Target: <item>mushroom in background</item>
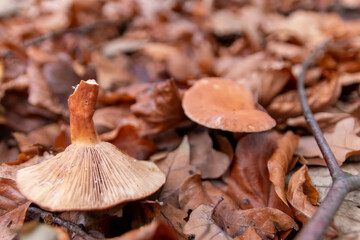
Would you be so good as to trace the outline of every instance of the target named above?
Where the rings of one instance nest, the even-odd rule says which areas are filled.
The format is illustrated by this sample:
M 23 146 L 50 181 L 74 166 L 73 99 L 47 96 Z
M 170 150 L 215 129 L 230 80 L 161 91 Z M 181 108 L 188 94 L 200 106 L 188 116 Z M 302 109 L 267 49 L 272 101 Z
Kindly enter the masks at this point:
M 264 111 L 256 109 L 253 94 L 248 88 L 234 81 L 220 78 L 203 78 L 195 83 L 190 89 L 185 92 L 182 104 L 185 114 L 193 121 L 208 128 L 219 129 L 234 132 L 259 132 L 268 130 L 272 128 L 276 125 L 276 121 Z
M 165 182 L 165 176 L 153 162 L 139 161 L 123 153 L 112 144 L 105 142 L 101 142 L 95 129 L 92 118 L 94 113 L 99 86 L 94 79 L 80 82 L 75 91 L 69 98 L 68 103 L 70 112 L 71 144 L 63 152 L 48 160 L 37 165 L 22 169 L 17 174 L 17 185 L 24 196 L 45 209 L 53 211 L 86 210 L 95 210 L 108 208 L 124 202 L 142 199 L 156 192 Z

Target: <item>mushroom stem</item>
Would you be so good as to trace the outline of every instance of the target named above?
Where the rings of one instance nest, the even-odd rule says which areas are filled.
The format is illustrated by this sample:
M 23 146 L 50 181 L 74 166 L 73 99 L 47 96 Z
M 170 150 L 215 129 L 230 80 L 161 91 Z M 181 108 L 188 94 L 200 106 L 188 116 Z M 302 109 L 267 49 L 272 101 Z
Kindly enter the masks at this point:
M 93 145 L 101 142 L 96 131 L 92 118 L 94 114 L 95 110 L 98 92 L 99 87 L 95 80 L 89 80 L 85 82 L 81 80 L 80 84 L 76 88 L 73 94 L 69 97 L 68 102 L 69 109 L 70 115 L 70 127 L 71 139 L 72 143 L 87 145 Z

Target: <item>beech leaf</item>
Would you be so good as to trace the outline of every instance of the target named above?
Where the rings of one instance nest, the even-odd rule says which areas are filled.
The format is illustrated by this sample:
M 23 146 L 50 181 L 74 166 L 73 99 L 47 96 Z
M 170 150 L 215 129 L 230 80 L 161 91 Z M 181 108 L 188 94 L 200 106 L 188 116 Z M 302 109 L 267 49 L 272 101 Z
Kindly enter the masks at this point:
M 26 212 L 31 202 L 24 198 L 19 191 L 16 186 L 16 182 L 14 180 L 5 178 L 0 178 L 0 235 L 2 239 L 11 239 L 16 236 L 16 232 L 23 224 L 25 217 Z
M 298 144 L 299 136 L 295 135 L 290 131 L 288 131 L 277 141 L 277 145 L 275 150 L 271 157 L 268 161 L 267 165 L 269 172 L 270 181 L 275 185 L 275 191 L 282 201 L 287 205 L 288 205 L 286 198 L 285 189 L 285 178 L 287 174 L 292 168 L 296 163 L 296 161 L 293 161 L 293 155 L 296 148 Z

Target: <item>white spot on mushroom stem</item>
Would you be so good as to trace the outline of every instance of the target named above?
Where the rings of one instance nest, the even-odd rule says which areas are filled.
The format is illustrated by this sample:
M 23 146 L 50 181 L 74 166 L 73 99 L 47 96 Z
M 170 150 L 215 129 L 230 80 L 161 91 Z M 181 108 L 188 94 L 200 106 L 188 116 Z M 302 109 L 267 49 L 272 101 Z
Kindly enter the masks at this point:
M 254 126 L 250 124 L 247 126 L 249 130 L 254 130 Z
M 214 84 L 213 86 L 215 89 L 219 89 L 220 88 L 218 84 Z

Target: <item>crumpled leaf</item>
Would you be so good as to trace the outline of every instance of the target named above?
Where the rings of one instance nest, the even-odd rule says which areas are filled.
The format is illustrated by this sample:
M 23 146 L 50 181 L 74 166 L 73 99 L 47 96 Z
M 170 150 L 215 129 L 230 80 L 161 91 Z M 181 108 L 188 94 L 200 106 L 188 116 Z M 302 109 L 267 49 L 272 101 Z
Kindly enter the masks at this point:
M 333 129 L 333 128 L 337 122 L 345 118 L 350 117 L 350 114 L 346 113 L 339 113 L 323 112 L 319 112 L 314 114 L 315 119 L 322 131 L 326 132 Z M 290 118 L 286 120 L 286 124 L 291 127 L 301 127 L 307 129 L 310 133 L 311 131 L 304 117 L 300 116 L 295 118 Z
M 275 185 L 275 191 L 282 201 L 287 205 L 288 205 L 286 198 L 285 187 L 285 178 L 288 172 L 293 168 L 297 161 L 293 159 L 293 155 L 297 147 L 299 139 L 299 136 L 295 135 L 291 131 L 287 131 L 277 142 L 277 145 L 275 150 L 271 157 L 268 161 L 267 165 L 269 172 L 270 181 Z
M 331 105 L 337 100 L 340 95 L 341 91 L 341 87 L 337 76 L 333 76 L 327 81 L 322 81 L 318 83 L 313 86 L 306 89 L 307 100 L 310 107 L 313 112 L 317 112 L 322 110 Z M 302 111 L 297 90 L 291 90 L 274 98 L 271 102 L 266 108 L 270 115 L 277 118 L 283 118 L 295 117 L 301 115 Z
M 138 96 L 136 104 L 131 106 L 131 111 L 137 116 L 143 119 L 148 122 L 157 124 L 162 123 L 166 124 L 170 126 L 175 124 L 185 119 L 185 116 L 182 109 L 181 101 L 181 97 L 177 87 L 176 86 L 174 81 L 167 81 L 156 84 L 152 89 L 145 93 Z
M 251 226 L 249 226 L 246 231 L 242 234 L 236 237 L 235 239 L 238 240 L 261 240 L 262 238 L 256 233 L 255 229 Z
M 129 211 L 131 215 L 132 220 L 131 225 L 132 228 L 137 228 L 151 222 L 157 221 L 165 223 L 173 229 L 177 235 L 177 239 L 187 239 L 183 232 L 183 228 L 186 223 L 185 219 L 188 217 L 188 214 L 184 211 L 173 206 L 173 205 L 156 201 L 152 201 L 146 200 L 148 201 L 142 201 L 138 203 L 132 203 Z
M 162 160 L 155 162 L 158 167 L 165 173 L 166 177 L 166 181 L 161 191 L 160 195 L 159 200 L 173 205 L 172 206 L 179 207 L 178 196 L 179 189 L 185 180 L 190 176 L 198 172 L 198 171 L 195 167 L 190 165 L 190 146 L 186 135 L 178 148 L 172 152 L 168 154 L 166 158 Z
M 118 237 L 108 239 L 111 240 L 126 240 L 130 239 L 135 240 L 147 240 L 168 239 L 177 239 L 177 235 L 175 234 L 173 229 L 166 224 L 162 222 L 152 222 L 152 223 L 135 230 L 130 231 Z
M 209 181 L 201 181 L 201 175 L 195 174 L 187 179 L 180 188 L 179 193 L 179 199 L 180 207 L 185 211 L 193 210 L 203 204 L 208 205 L 215 205 L 218 203 L 219 199 L 223 199 L 219 205 L 224 207 L 220 209 L 224 212 L 225 217 L 227 212 L 231 212 L 238 209 L 239 207 L 232 199 L 229 195 L 211 184 Z
M 233 79 L 250 88 L 258 98 L 259 103 L 264 106 L 268 105 L 273 98 L 278 95 L 288 82 L 291 76 L 289 65 L 282 61 L 277 60 L 268 56 L 264 52 L 260 52 L 251 55 L 245 58 L 234 58 L 219 60 L 218 63 L 218 70 L 221 76 L 228 79 Z
M 358 239 L 360 236 L 359 228 L 360 230 L 360 210 L 359 206 L 360 202 L 360 191 L 356 190 L 347 194 L 339 209 L 335 215 L 334 220 L 334 224 L 337 228 L 339 232 L 339 237 L 335 240 L 343 240 Z M 320 194 L 319 201 L 320 205 L 324 199 L 327 193 L 332 185 L 332 180 L 329 174 L 329 170 L 325 167 L 309 167 L 308 172 L 310 177 L 313 185 Z M 347 172 L 353 175 L 357 175 L 360 174 L 360 163 L 352 163 L 350 164 L 345 164 L 341 167 L 343 171 Z
M 40 144 L 49 147 L 53 146 L 55 139 L 59 133 L 60 129 L 59 130 L 59 126 L 57 123 L 53 123 L 34 130 L 27 134 L 22 133 L 18 132 L 14 132 L 13 134 L 18 143 L 21 152 L 31 152 L 37 149 L 38 148 L 35 144 Z
M 277 209 L 272 208 L 268 207 L 262 208 L 257 208 L 245 210 L 240 210 L 228 212 L 226 217 L 219 215 L 216 208 L 215 209 L 213 214 L 213 218 L 217 225 L 221 227 L 229 236 L 234 237 L 244 233 L 249 226 L 253 227 L 259 236 L 260 236 L 264 239 L 274 239 L 277 233 L 287 231 L 293 229 L 297 230 L 299 229 L 297 225 L 293 219 L 283 212 Z
M 34 106 L 46 108 L 49 111 L 56 114 L 60 114 L 65 112 L 65 110 L 54 98 L 51 92 L 50 88 L 43 75 L 39 67 L 34 62 L 30 61 L 27 70 L 27 75 L 30 80 L 29 83 L 29 93 L 28 102 Z
M 67 99 L 73 92 L 72 86 L 76 86 L 81 79 L 76 73 L 73 68 L 71 60 L 68 55 L 60 55 L 59 59 L 55 62 L 51 62 L 44 64 L 43 69 L 43 74 L 48 84 L 50 90 L 56 101 L 60 103 L 67 110 Z
M 276 147 L 277 142 L 281 136 L 279 133 L 273 131 L 271 132 L 253 133 L 245 136 L 238 141 L 235 153 L 235 157 L 228 181 L 228 191 L 235 201 L 240 205 L 242 209 L 269 207 L 275 208 L 283 211 L 292 217 L 291 209 L 280 199 L 276 193 L 273 185 L 269 178 L 269 172 L 267 166 L 267 162 L 271 157 Z
M 0 177 L 0 182 L 0 236 L 4 239 L 11 239 L 16 236 L 16 231 L 22 226 L 25 219 L 25 216 L 27 209 L 31 203 L 24 197 L 20 193 L 16 186 L 16 182 L 14 180 Z
M 195 239 L 203 239 L 224 240 L 230 240 L 231 238 L 225 234 L 225 233 L 221 228 L 216 225 L 212 218 L 213 207 L 205 205 L 201 205 L 193 211 L 190 215 L 189 221 L 187 223 L 184 228 L 184 233 L 195 236 Z
M 308 173 L 308 169 L 306 165 L 304 165 L 293 174 L 289 182 L 287 191 L 286 196 L 291 206 L 294 211 L 294 217 L 304 225 L 305 225 L 312 216 L 316 211 L 318 207 L 316 206 L 319 195 L 317 191 L 312 185 L 310 177 Z M 337 231 L 333 227 L 329 227 L 325 233 L 327 237 L 333 237 L 337 235 Z
M 139 137 L 137 128 L 131 125 L 124 125 L 111 132 L 105 133 L 100 136 L 102 141 L 106 141 L 111 143 L 127 154 L 131 156 L 136 159 L 147 159 L 151 154 L 155 152 L 156 147 L 153 141 L 146 137 Z
M 207 131 L 199 133 L 193 133 L 189 135 L 190 151 L 191 160 L 190 158 L 191 165 L 196 166 L 200 170 L 202 177 L 206 179 L 218 178 L 223 175 L 230 165 L 232 160 L 224 153 L 213 149 L 212 145 L 212 141 Z
M 351 117 L 350 118 L 346 118 L 338 122 L 335 127 L 331 132 L 324 132 L 324 136 L 333 152 L 336 159 L 341 166 L 346 159 L 346 158 L 353 155 L 358 153 L 360 149 L 360 137 L 356 136 L 357 124 L 357 120 Z M 318 157 L 322 156 L 322 155 L 313 136 L 306 136 L 300 138 L 299 144 L 296 153 L 306 157 Z
M 108 90 L 116 89 L 116 88 L 127 85 L 132 81 L 132 77 L 127 70 L 127 61 L 119 61 L 111 60 L 97 52 L 93 52 L 91 58 L 92 56 L 92 62 L 95 66 L 97 75 L 97 80 L 101 89 Z

